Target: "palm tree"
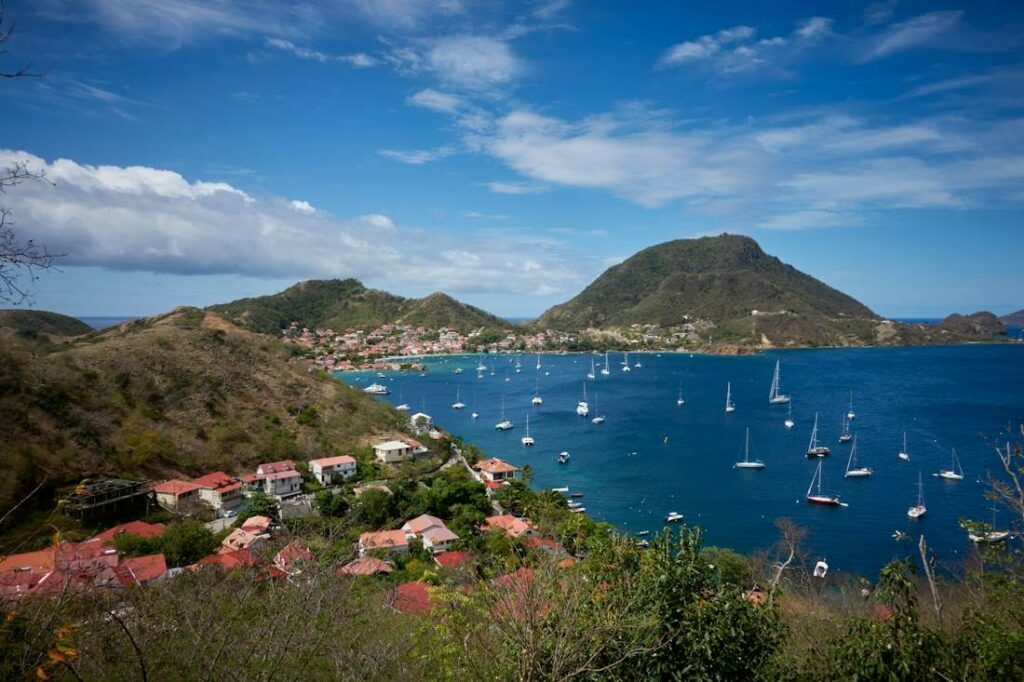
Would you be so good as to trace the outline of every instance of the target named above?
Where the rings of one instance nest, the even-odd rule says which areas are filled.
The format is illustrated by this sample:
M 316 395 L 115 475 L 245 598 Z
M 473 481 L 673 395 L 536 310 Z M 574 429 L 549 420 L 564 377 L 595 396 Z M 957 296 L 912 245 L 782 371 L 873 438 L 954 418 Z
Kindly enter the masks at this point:
M 521 479 L 527 484 L 531 483 L 533 476 L 533 470 L 531 465 L 527 464 L 521 467 L 520 471 Z

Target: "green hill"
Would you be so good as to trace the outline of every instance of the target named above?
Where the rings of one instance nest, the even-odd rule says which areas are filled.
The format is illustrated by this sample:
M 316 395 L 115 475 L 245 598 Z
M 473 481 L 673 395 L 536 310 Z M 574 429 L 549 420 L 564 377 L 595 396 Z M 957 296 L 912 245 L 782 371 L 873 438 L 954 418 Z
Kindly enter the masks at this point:
M 19 309 L 0 310 L 0 332 L 9 331 L 25 336 L 44 334 L 52 336 L 75 336 L 89 333 L 93 331 L 92 327 L 81 321 L 72 317 L 46 311 Z
M 181 308 L 167 314 L 130 323 L 72 341 L 55 349 L 15 338 L 13 343 L 0 345 L 0 407 L 5 429 L 0 448 L 0 509 L 9 509 L 20 496 L 44 478 L 51 487 L 98 475 L 148 476 L 191 475 L 218 469 L 237 471 L 263 461 L 347 451 L 369 433 L 392 429 L 402 420 L 399 414 L 383 404 L 322 374 L 312 373 L 280 342 L 242 329 L 211 313 L 193 308 Z
M 806 318 L 877 318 L 875 314 L 861 303 L 764 252 L 752 238 L 733 235 L 672 241 L 644 249 L 622 263 L 608 269 L 581 293 L 566 303 L 552 307 L 538 321 L 541 326 L 565 329 L 614 326 L 635 323 L 653 323 L 665 326 L 679 325 L 691 317 L 719 322 L 749 316 L 753 310 L 772 313 L 785 311 Z
M 435 328 L 444 326 L 464 333 L 479 327 L 506 328 L 511 326 L 502 319 L 437 292 L 423 299 L 408 299 L 385 292 L 367 288 L 356 279 L 339 280 L 312 280 L 299 283 L 277 294 L 240 300 L 213 306 L 209 309 L 250 330 L 273 335 L 293 321 L 306 328 L 327 327 L 337 330 L 399 322 Z

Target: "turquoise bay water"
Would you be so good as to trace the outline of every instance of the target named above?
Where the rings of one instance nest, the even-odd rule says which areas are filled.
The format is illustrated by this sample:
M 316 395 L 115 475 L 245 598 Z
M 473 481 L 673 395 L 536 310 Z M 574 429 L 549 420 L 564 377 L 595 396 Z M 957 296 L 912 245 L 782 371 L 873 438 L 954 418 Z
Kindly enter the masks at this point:
M 394 372 L 381 379 L 368 371 L 340 375 L 355 386 L 386 382 L 392 392 L 383 399 L 427 412 L 443 428 L 516 465 L 531 464 L 537 488 L 565 486 L 582 494 L 589 515 L 628 532 L 661 529 L 665 515 L 675 510 L 706 529 L 707 543 L 752 552 L 770 547 L 778 537 L 773 520 L 787 516 L 809 530 L 805 544 L 812 559 L 826 557 L 833 569 L 873 576 L 890 558 L 916 552 L 917 535 L 922 532 L 942 563 L 955 566 L 973 550 L 957 520 L 962 517 L 991 521 L 990 503 L 983 498 L 989 473 L 996 474 L 999 464 L 984 437 L 997 438 L 1024 417 L 1024 346 L 979 345 L 892 349 L 841 349 L 786 351 L 739 357 L 641 354 L 629 356 L 644 365 L 625 374 L 620 368 L 621 354 L 612 354 L 611 375 L 586 382 L 592 413 L 608 418 L 602 426 L 575 414 L 591 355 L 543 355 L 537 372 L 535 356 L 522 356 L 522 373 L 515 372 L 510 356 L 487 356 L 496 373 L 476 376 L 477 357 L 431 358 L 424 376 Z M 819 411 L 821 438 L 833 451 L 824 461 L 825 491 L 840 495 L 847 508 L 808 506 L 803 499 L 818 461 L 805 456 L 815 411 Z M 836 442 L 853 388 L 859 463 L 875 470 L 869 479 L 843 479 L 850 446 Z M 767 396 L 776 359 L 781 359 L 783 391 L 792 395 L 795 429 L 785 430 L 786 405 L 768 405 Z M 765 470 L 736 470 L 732 464 L 742 458 L 745 427 L 751 431 L 751 457 L 765 461 Z M 950 466 L 950 449 L 955 446 L 966 477 L 962 482 L 947 482 L 931 474 Z M 927 515 L 918 521 L 908 520 L 905 510 L 916 502 L 918 471 L 923 473 Z M 503 396 L 514 430 L 496 432 Z M 731 381 L 736 412 L 724 413 L 726 382 Z M 536 447 L 521 446 L 527 412 Z M 897 459 L 906 429 L 911 462 Z M 908 531 L 914 543 L 898 544 L 891 536 L 897 530 Z M 569 465 L 558 465 L 555 457 L 562 449 L 572 453 Z M 537 380 L 544 404 L 530 406 Z M 453 411 L 458 386 L 467 409 Z M 675 405 L 681 381 L 685 405 Z M 1003 511 L 997 518 L 1004 527 L 1011 518 Z

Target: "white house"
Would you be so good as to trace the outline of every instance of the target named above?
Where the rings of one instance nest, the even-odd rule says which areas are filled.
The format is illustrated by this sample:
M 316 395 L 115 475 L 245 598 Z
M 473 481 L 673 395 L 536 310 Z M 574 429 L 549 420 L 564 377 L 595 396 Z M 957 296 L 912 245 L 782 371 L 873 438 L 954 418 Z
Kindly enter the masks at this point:
M 410 416 L 410 428 L 414 434 L 419 435 L 430 431 L 433 427 L 432 417 L 430 415 L 420 412 Z
M 433 553 L 438 553 L 446 551 L 460 538 L 448 528 L 440 518 L 424 514 L 408 521 L 401 529 L 405 532 L 421 539 L 424 548 Z
M 302 476 L 298 471 L 292 470 L 286 470 L 272 473 L 261 476 L 262 488 L 266 493 L 280 497 L 286 497 L 300 493 L 302 488 Z
M 208 503 L 216 510 L 228 510 L 239 506 L 242 501 L 242 484 L 234 478 L 221 471 L 217 471 L 192 480 L 193 484 L 199 486 L 199 498 Z
M 376 458 L 383 463 L 392 464 L 410 460 L 416 456 L 428 452 L 427 448 L 415 440 L 410 439 L 406 441 L 393 440 L 374 445 L 374 453 Z
M 356 460 L 350 456 L 337 456 L 310 460 L 309 465 L 311 472 L 320 483 L 326 486 L 340 483 L 350 478 L 356 474 L 357 468 Z
M 500 484 L 515 479 L 519 470 L 515 467 L 497 458 L 490 458 L 474 464 L 472 468 L 480 474 L 485 483 Z

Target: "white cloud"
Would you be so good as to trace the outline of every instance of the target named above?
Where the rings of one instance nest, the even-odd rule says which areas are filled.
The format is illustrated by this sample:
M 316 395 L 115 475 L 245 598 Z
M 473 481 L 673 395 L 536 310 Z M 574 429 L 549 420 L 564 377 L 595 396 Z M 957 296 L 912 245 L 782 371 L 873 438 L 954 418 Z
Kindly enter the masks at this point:
M 455 86 L 478 90 L 487 89 L 507 83 L 522 71 L 522 66 L 507 43 L 497 39 L 481 36 L 466 35 L 442 38 L 436 41 L 427 53 L 426 58 L 430 68 L 441 80 Z
M 753 27 L 740 25 L 720 31 L 712 35 L 705 35 L 693 41 L 687 41 L 674 45 L 666 51 L 661 60 L 661 65 L 673 65 L 691 61 L 696 61 L 708 58 L 720 52 L 724 46 L 734 42 L 749 40 L 755 35 L 756 31 Z
M 298 212 L 303 214 L 310 215 L 316 213 L 316 210 L 309 202 L 301 200 L 294 200 L 290 202 L 293 209 Z
M 817 41 L 832 34 L 833 19 L 822 17 L 813 17 L 800 23 L 794 34 L 799 38 L 806 41 Z
M 570 294 L 594 275 L 598 267 L 590 254 L 570 252 L 567 246 L 479 229 L 471 235 L 397 225 L 389 216 L 377 213 L 342 219 L 312 207 L 307 201 L 254 196 L 229 184 L 191 181 L 172 171 L 145 167 L 89 166 L 65 159 L 49 162 L 25 152 L 0 150 L 0 164 L 8 165 L 15 160 L 27 161 L 33 170 L 44 170 L 53 183 L 26 183 L 4 200 L 14 212 L 20 228 L 54 251 L 68 254 L 61 263 L 68 266 L 97 266 L 114 270 L 188 274 L 234 274 L 264 278 L 358 277 L 374 286 L 409 289 L 424 285 L 465 295 L 483 292 L 529 295 Z M 540 264 L 545 276 L 539 280 L 521 265 L 530 261 Z M 453 259 L 436 257 L 445 252 L 457 254 Z
M 467 211 L 463 213 L 463 217 L 471 219 L 490 220 L 508 220 L 510 216 L 503 214 L 487 214 L 476 211 Z
M 456 150 L 454 146 L 442 146 L 433 149 L 417 150 L 397 150 L 385 149 L 380 151 L 380 154 L 393 160 L 412 165 L 420 165 L 441 159 L 454 154 Z
M 357 68 L 367 68 L 375 66 L 379 63 L 377 59 L 363 53 L 358 53 L 343 55 L 330 54 L 297 45 L 290 41 L 282 38 L 268 38 L 265 42 L 267 46 L 289 53 L 301 59 L 316 61 L 321 63 L 342 62 Z
M 514 182 L 492 181 L 484 184 L 493 193 L 515 195 L 538 194 L 548 191 L 548 188 L 542 185 Z
M 936 11 L 916 16 L 904 22 L 893 24 L 873 38 L 867 49 L 861 57 L 861 61 L 872 61 L 904 50 L 928 45 L 954 28 L 965 13 L 961 11 Z
M 444 113 L 452 113 L 459 109 L 463 104 L 463 99 L 456 95 L 435 90 L 431 88 L 427 88 L 413 94 L 408 98 L 408 102 L 413 105 Z
M 389 30 L 410 30 L 419 28 L 433 18 L 462 14 L 465 8 L 460 0 L 347 0 L 345 4 L 352 6 L 366 18 L 379 27 Z

